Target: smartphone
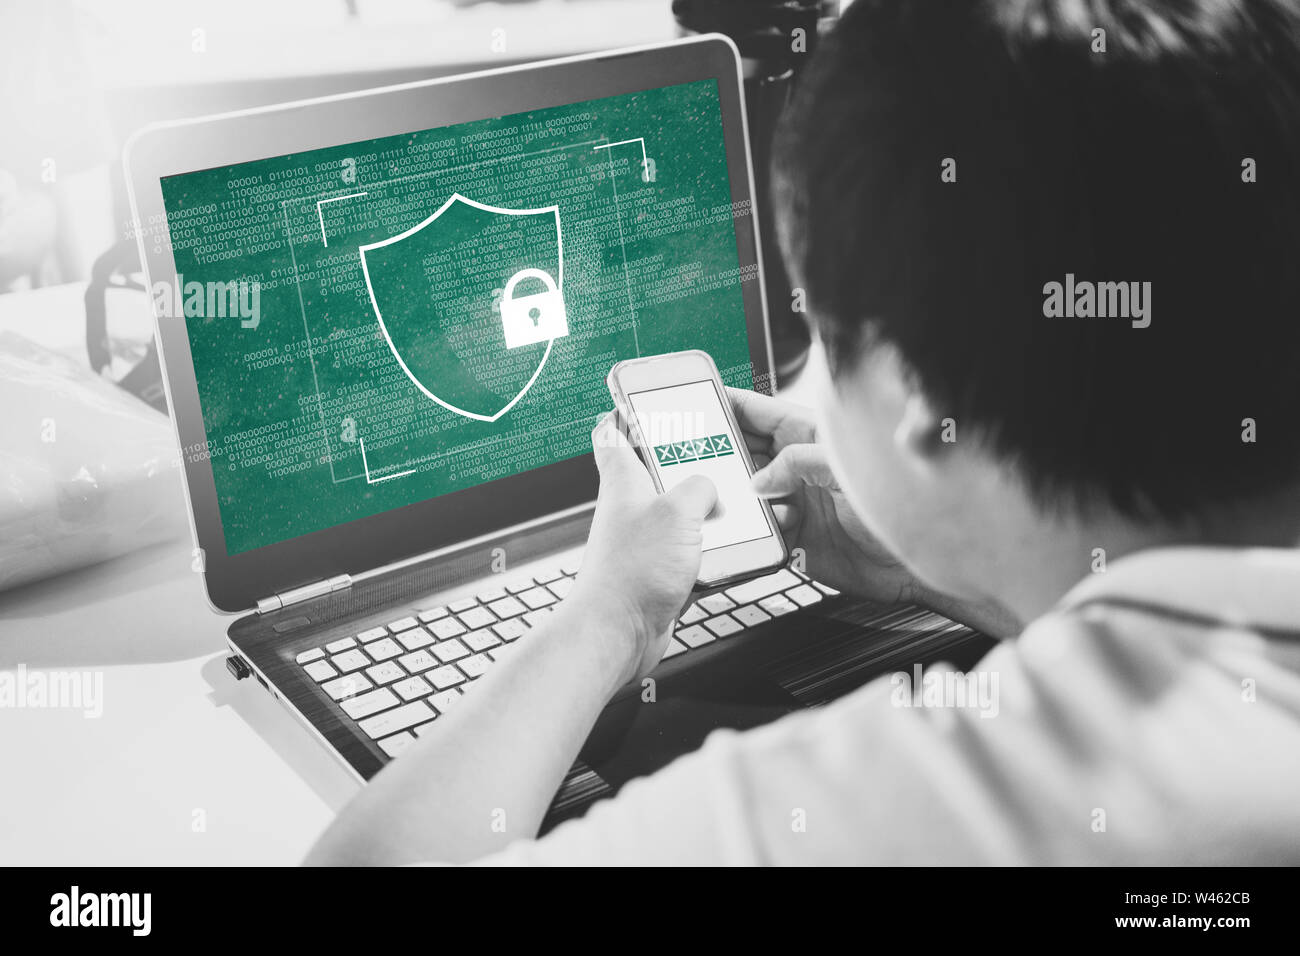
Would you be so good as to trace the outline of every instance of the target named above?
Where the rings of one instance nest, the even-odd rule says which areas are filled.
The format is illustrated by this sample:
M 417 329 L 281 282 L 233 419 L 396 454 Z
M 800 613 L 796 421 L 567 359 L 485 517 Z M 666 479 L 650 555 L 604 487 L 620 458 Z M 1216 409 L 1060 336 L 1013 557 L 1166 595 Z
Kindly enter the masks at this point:
M 708 589 L 783 567 L 789 556 L 769 503 L 752 492 L 749 480 L 755 471 L 714 362 L 705 351 L 691 350 L 617 362 L 608 374 L 607 383 L 616 405 L 629 427 L 629 437 L 645 461 L 658 491 L 663 494 L 693 474 L 710 478 L 718 490 L 718 503 L 703 525 L 703 556 L 697 584 Z

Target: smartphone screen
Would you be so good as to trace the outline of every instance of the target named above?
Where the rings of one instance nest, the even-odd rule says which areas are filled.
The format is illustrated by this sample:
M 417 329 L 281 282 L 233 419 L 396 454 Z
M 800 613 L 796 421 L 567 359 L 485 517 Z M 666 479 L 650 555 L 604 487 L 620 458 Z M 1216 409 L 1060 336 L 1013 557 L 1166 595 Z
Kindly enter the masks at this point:
M 626 393 L 651 465 L 665 492 L 697 473 L 711 479 L 718 490 L 718 504 L 703 526 L 703 550 L 707 551 L 768 537 L 774 533 L 765 511 L 750 486 L 750 475 L 723 404 L 724 399 L 712 379 Z

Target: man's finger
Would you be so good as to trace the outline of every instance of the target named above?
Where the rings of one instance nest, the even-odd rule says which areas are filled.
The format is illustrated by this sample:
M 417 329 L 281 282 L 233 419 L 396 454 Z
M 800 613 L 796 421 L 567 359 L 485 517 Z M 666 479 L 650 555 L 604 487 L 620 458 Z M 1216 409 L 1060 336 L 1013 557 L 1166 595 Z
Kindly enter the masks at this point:
M 774 443 L 772 435 L 763 435 L 741 429 L 741 436 L 752 457 L 763 455 L 769 458 L 774 454 Z
M 776 497 L 793 494 L 805 486 L 824 487 L 828 488 L 835 487 L 836 483 L 824 450 L 818 446 L 810 444 L 788 445 L 765 467 L 754 474 L 751 485 L 754 491 L 764 497 Z
M 701 475 L 692 475 L 673 488 L 668 494 L 678 505 L 687 516 L 702 523 L 714 508 L 718 499 L 717 489 L 712 481 Z
M 791 503 L 777 503 L 772 505 L 774 516 L 780 529 L 784 532 L 790 532 L 798 527 L 801 517 L 801 513 L 797 506 Z
M 812 442 L 815 429 L 811 412 L 803 407 L 784 400 L 747 390 L 728 387 L 727 392 L 742 430 L 758 436 L 772 436 L 782 429 L 787 433 L 782 438 L 786 441 Z
M 594 458 L 603 483 L 608 482 L 630 482 L 653 489 L 653 484 L 648 473 L 621 428 L 617 413 L 610 411 L 597 425 L 592 434 Z

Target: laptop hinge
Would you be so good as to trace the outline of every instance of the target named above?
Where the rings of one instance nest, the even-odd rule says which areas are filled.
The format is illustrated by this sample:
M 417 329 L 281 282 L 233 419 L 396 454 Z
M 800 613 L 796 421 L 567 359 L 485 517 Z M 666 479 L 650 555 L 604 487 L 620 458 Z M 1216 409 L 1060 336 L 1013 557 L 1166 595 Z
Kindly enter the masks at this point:
M 257 610 L 258 614 L 265 614 L 295 604 L 350 587 L 353 579 L 347 573 L 334 577 L 284 591 L 258 601 Z

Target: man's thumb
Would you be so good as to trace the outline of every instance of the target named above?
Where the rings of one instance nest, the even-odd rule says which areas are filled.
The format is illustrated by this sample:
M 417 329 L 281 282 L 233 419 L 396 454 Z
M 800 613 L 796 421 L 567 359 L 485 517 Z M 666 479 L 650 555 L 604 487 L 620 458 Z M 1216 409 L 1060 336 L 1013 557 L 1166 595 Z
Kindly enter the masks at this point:
M 751 481 L 751 486 L 755 492 L 764 497 L 777 497 L 793 494 L 806 485 L 822 487 L 835 487 L 835 480 L 824 450 L 815 444 L 795 444 L 785 447 L 768 465 L 756 472 Z
M 692 475 L 677 485 L 668 493 L 685 515 L 695 521 L 703 522 L 715 507 L 718 499 L 717 489 L 711 480 L 701 475 Z

